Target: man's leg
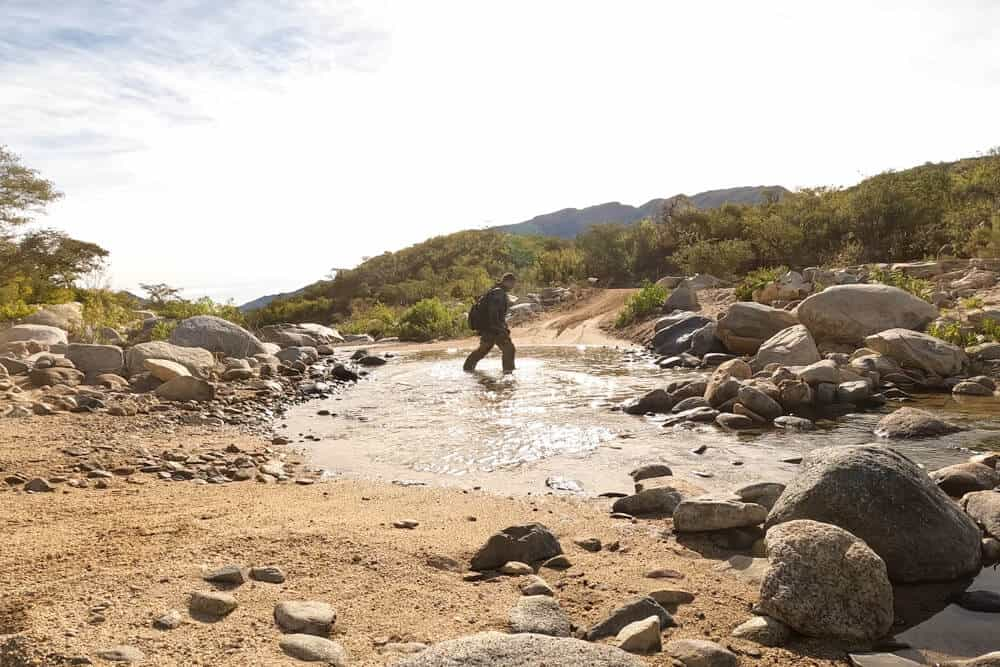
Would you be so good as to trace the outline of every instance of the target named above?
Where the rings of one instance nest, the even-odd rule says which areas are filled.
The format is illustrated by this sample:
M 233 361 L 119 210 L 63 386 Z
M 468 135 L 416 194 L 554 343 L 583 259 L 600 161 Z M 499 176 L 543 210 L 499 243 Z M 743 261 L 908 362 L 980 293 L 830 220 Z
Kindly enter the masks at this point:
M 481 334 L 479 347 L 468 356 L 462 368 L 466 371 L 470 371 L 474 370 L 476 366 L 492 349 L 496 342 L 496 338 L 493 334 L 485 333 Z
M 515 361 L 516 349 L 509 335 L 507 334 L 498 338 L 496 342 L 497 346 L 502 350 L 502 361 L 503 371 L 506 373 L 512 372 L 515 368 Z

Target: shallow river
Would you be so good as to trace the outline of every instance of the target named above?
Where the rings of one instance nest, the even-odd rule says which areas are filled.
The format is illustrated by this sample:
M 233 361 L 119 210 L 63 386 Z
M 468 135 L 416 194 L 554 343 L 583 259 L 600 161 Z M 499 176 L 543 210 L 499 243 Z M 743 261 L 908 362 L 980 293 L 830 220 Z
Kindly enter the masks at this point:
M 794 433 L 775 430 L 753 435 L 733 435 L 710 426 L 664 428 L 655 419 L 629 416 L 610 409 L 630 398 L 694 372 L 661 370 L 647 360 L 629 362 L 622 350 L 594 347 L 542 347 L 520 350 L 516 374 L 503 377 L 497 357 L 487 358 L 475 374 L 460 370 L 464 351 L 455 350 L 411 353 L 396 358 L 338 398 L 307 403 L 291 410 L 282 426 L 295 442 L 308 448 L 314 462 L 336 475 L 371 477 L 406 482 L 477 486 L 503 493 L 544 493 L 552 490 L 545 483 L 554 477 L 587 495 L 631 489 L 628 471 L 642 462 L 665 461 L 676 475 L 708 489 L 723 490 L 754 481 L 785 481 L 796 473 L 797 465 L 783 462 L 820 446 L 871 443 L 879 413 L 849 415 L 814 433 Z M 921 650 L 901 653 L 921 661 L 941 656 L 969 657 L 1000 649 L 1000 616 L 966 611 L 945 601 L 949 593 L 966 588 L 1000 591 L 1000 574 L 988 568 L 977 579 L 935 589 L 926 587 L 897 588 L 898 638 Z M 942 438 L 892 444 L 930 470 L 964 460 L 975 450 L 1000 448 L 1000 399 L 963 399 L 937 395 L 919 398 L 914 403 L 969 428 L 963 433 Z

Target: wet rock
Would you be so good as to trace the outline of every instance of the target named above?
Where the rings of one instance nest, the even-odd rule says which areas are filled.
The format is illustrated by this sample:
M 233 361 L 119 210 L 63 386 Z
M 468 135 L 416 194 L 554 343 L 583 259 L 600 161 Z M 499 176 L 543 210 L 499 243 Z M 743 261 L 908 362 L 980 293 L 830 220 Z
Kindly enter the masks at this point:
M 673 356 L 688 352 L 692 347 L 697 333 L 706 326 L 714 323 L 710 319 L 688 312 L 683 312 L 657 320 L 654 336 L 651 344 L 656 353 L 665 356 Z
M 686 422 L 697 422 L 704 423 L 713 422 L 720 413 L 716 409 L 702 407 L 688 410 L 672 415 L 662 421 L 663 427 L 669 427 Z
M 569 618 L 553 597 L 542 595 L 522 596 L 509 614 L 509 624 L 511 633 L 532 633 L 558 637 L 569 637 L 571 630 L 571 623 Z
M 991 490 L 1000 484 L 1000 476 L 993 468 L 977 463 L 961 463 L 942 468 L 930 473 L 930 478 L 946 493 L 952 497 L 959 498 L 968 493 Z
M 951 600 L 955 604 L 970 611 L 986 613 L 1000 613 L 1000 593 L 986 590 L 977 590 L 973 591 L 966 591 L 958 595 Z
M 783 409 L 781 405 L 762 391 L 752 386 L 745 385 L 740 387 L 737 396 L 739 403 L 743 405 L 754 413 L 769 421 L 773 420 L 783 414 Z
M 982 557 L 984 565 L 990 565 L 1000 563 L 1000 540 L 992 537 L 982 539 L 981 543 Z
M 278 584 L 284 583 L 286 579 L 284 572 L 278 566 L 262 566 L 260 567 L 254 567 L 250 569 L 250 578 L 256 581 L 267 583 Z
M 685 667 L 736 667 L 738 663 L 736 655 L 714 642 L 703 640 L 684 639 L 668 642 L 664 647 L 664 652 Z
M 494 632 L 488 632 L 442 642 L 434 645 L 418 654 L 396 663 L 396 667 L 518 667 L 536 666 L 557 667 L 643 667 L 643 661 L 617 648 L 583 641 L 571 638 L 558 638 L 532 634 L 506 634 Z
M 274 617 L 277 624 L 286 633 L 299 633 L 324 637 L 329 636 L 335 623 L 337 616 L 336 610 L 329 604 L 317 601 L 283 601 L 276 604 L 274 610 Z
M 644 654 L 659 652 L 662 647 L 661 632 L 659 620 L 656 616 L 651 616 L 645 619 L 628 624 L 617 634 L 616 641 L 617 647 L 629 653 Z
M 979 530 L 968 516 L 930 480 L 926 473 L 908 458 L 887 446 L 867 445 L 815 449 L 806 456 L 798 475 L 790 481 L 768 516 L 767 529 L 795 519 L 807 519 L 839 526 L 866 542 L 885 562 L 891 580 L 901 583 L 951 580 L 978 571 L 980 559 Z
M 963 430 L 959 426 L 943 421 L 930 412 L 915 408 L 903 407 L 881 419 L 875 429 L 875 435 L 885 438 L 913 438 L 934 437 L 951 434 Z
M 791 431 L 812 431 L 816 429 L 816 424 L 812 421 L 808 419 L 800 417 L 788 415 L 777 417 L 773 422 L 776 427 Z
M 212 618 L 219 618 L 232 612 L 238 605 L 237 600 L 231 595 L 225 593 L 212 591 L 199 591 L 191 594 L 189 605 L 189 610 L 192 615 Z
M 622 409 L 626 414 L 635 415 L 666 413 L 670 412 L 674 402 L 668 393 L 662 389 L 656 389 L 633 401 L 626 404 Z
M 992 396 L 994 392 L 983 384 L 977 382 L 967 381 L 962 381 L 953 386 L 952 393 L 957 395 L 978 396 Z
M 336 667 L 342 667 L 348 665 L 348 654 L 342 645 L 337 642 L 321 637 L 308 634 L 288 634 L 281 637 L 279 641 L 279 646 L 288 656 L 307 662 L 317 662 Z
M 871 396 L 871 388 L 867 381 L 851 381 L 838 384 L 836 391 L 836 400 L 842 403 L 860 404 L 868 400 Z
M 534 523 L 509 527 L 491 536 L 472 558 L 469 568 L 479 571 L 496 569 L 508 562 L 515 561 L 530 563 L 548 559 L 564 552 L 558 540 L 554 534 L 542 524 Z
M 741 387 L 740 381 L 723 371 L 717 369 L 711 378 L 705 391 L 704 398 L 712 407 L 716 407 L 720 406 L 736 397 Z
M 710 404 L 703 397 L 697 396 L 682 399 L 671 408 L 671 412 L 676 413 L 685 412 L 697 408 L 711 408 Z
M 576 493 L 584 492 L 583 486 L 579 481 L 559 476 L 548 476 L 544 482 L 547 487 L 557 491 L 564 491 Z
M 653 616 L 658 619 L 661 628 L 669 628 L 675 625 L 673 618 L 662 606 L 650 597 L 646 596 L 639 596 L 628 601 L 620 607 L 614 610 L 606 619 L 595 625 L 587 632 L 587 639 L 591 641 L 605 637 L 617 635 L 623 628 L 631 623 Z
M 766 520 L 768 513 L 767 509 L 760 505 L 729 500 L 703 497 L 682 500 L 673 512 L 673 525 L 675 532 L 702 532 L 754 526 L 761 524 Z
M 768 569 L 761 586 L 760 610 L 807 636 L 836 638 L 850 640 L 873 640 L 884 636 L 893 624 L 893 593 L 884 561 L 860 539 L 836 526 L 805 520 L 794 520 L 771 528 L 767 535 Z
M 766 616 L 754 616 L 754 617 L 735 628 L 732 634 L 735 638 L 744 639 L 765 646 L 775 647 L 782 646 L 787 643 L 791 636 L 791 629 L 779 620 Z
M 661 463 L 652 463 L 642 465 L 628 473 L 635 482 L 651 478 L 668 476 L 672 476 L 672 470 L 668 465 Z
M 754 430 L 758 428 L 758 423 L 749 417 L 744 415 L 729 413 L 721 413 L 716 416 L 716 423 L 723 429 L 736 432 Z
M 139 663 L 145 661 L 145 655 L 141 650 L 135 647 L 126 645 L 120 645 L 97 651 L 97 656 L 102 659 L 110 662 L 125 663 Z

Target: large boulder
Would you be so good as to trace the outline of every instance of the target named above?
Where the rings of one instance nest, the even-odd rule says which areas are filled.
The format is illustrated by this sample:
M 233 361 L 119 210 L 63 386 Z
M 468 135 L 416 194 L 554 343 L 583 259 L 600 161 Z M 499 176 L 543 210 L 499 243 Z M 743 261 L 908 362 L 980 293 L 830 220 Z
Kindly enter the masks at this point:
M 277 344 L 282 347 L 294 346 L 307 347 L 316 347 L 320 345 L 329 345 L 344 342 L 344 339 L 337 330 L 316 323 L 304 323 L 292 324 L 286 323 L 262 327 L 260 331 L 260 337 L 262 341 Z
M 937 307 L 899 288 L 878 284 L 859 284 L 855 285 L 841 285 L 828 288 L 805 299 L 797 308 L 798 320 L 805 325 L 817 340 L 832 341 L 854 344 L 877 332 L 898 328 L 921 330 L 939 315 Z
M 209 350 L 192 347 L 183 347 L 163 341 L 153 341 L 136 345 L 127 350 L 127 367 L 130 373 L 134 374 L 146 371 L 145 360 L 150 359 L 161 359 L 177 363 L 184 367 L 195 377 L 208 378 L 215 364 L 215 358 Z
M 491 536 L 484 545 L 471 558 L 470 569 L 479 571 L 499 569 L 503 564 L 512 561 L 530 563 L 547 559 L 563 553 L 560 543 L 554 534 L 546 527 L 537 523 L 511 526 Z
M 961 498 L 967 493 L 992 490 L 1000 484 L 1000 474 L 989 466 L 973 462 L 968 462 L 951 465 L 931 472 L 929 477 L 948 495 L 955 498 Z
M 29 378 L 33 385 L 37 387 L 63 385 L 73 387 L 82 383 L 85 377 L 84 373 L 74 368 L 57 366 L 45 368 L 36 368 L 30 371 Z
M 696 292 L 691 288 L 682 286 L 671 291 L 664 303 L 663 307 L 666 312 L 670 312 L 675 310 L 690 311 L 696 311 L 700 310 L 700 305 L 697 299 Z
M 949 581 L 977 571 L 980 565 L 980 538 L 978 528 L 943 491 L 939 489 L 923 470 L 903 454 L 883 445 L 829 447 L 813 450 L 803 460 L 799 475 L 788 484 L 768 515 L 767 528 L 798 519 L 808 519 L 839 526 L 865 541 L 885 562 L 891 579 L 900 583 Z
M 779 332 L 767 340 L 761 345 L 753 362 L 753 369 L 759 370 L 772 363 L 777 363 L 787 366 L 805 366 L 818 362 L 821 358 L 813 337 L 804 325 L 795 325 Z
M 35 312 L 21 319 L 21 323 L 50 326 L 67 331 L 77 331 L 83 328 L 83 304 L 75 302 L 61 304 L 54 304 L 39 306 Z
M 888 633 L 893 623 L 893 593 L 885 562 L 863 541 L 840 527 L 809 520 L 796 520 L 776 526 L 767 532 L 766 541 L 769 566 L 761 584 L 759 610 L 807 636 L 866 641 L 877 639 Z
M 65 330 L 52 326 L 41 324 L 19 324 L 4 330 L 0 330 L 0 344 L 22 341 L 34 341 L 44 345 L 64 345 L 68 343 L 68 336 Z
M 934 437 L 951 434 L 963 430 L 959 426 L 943 421 L 930 412 L 925 410 L 907 407 L 902 407 L 881 419 L 876 426 L 874 432 L 877 436 L 886 438 L 895 439 Z
M 259 353 L 266 353 L 266 348 L 258 338 L 244 328 L 218 317 L 204 315 L 191 317 L 181 321 L 173 331 L 169 339 L 172 344 L 187 347 L 201 348 L 233 358 L 247 358 Z
M 560 638 L 534 634 L 506 634 L 495 632 L 487 632 L 438 643 L 412 656 L 395 663 L 396 667 L 522 667 L 530 666 L 561 667 L 643 667 L 645 663 L 640 659 L 612 646 L 591 643 L 571 638 Z
M 143 364 L 145 369 L 155 378 L 163 382 L 167 382 L 179 376 L 191 376 L 190 371 L 184 366 L 178 363 L 164 359 L 146 359 Z
M 900 328 L 893 328 L 873 334 L 864 339 L 865 346 L 895 361 L 904 367 L 913 368 L 944 377 L 958 375 L 969 360 L 963 349 L 927 334 Z
M 732 305 L 727 312 L 720 317 L 717 328 L 717 335 L 728 350 L 735 354 L 755 354 L 763 343 L 779 332 L 799 323 L 794 313 L 753 302 L 739 302 Z
M 124 367 L 124 356 L 121 348 L 117 346 L 91 344 L 73 343 L 68 346 L 66 355 L 73 363 L 75 367 L 88 375 L 95 375 L 107 373 L 120 374 Z

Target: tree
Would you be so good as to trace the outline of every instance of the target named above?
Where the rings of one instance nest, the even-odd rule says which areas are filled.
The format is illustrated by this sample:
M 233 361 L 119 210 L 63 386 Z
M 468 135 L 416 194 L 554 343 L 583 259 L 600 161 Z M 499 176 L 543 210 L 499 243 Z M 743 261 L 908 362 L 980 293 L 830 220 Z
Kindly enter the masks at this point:
M 62 194 L 56 190 L 52 182 L 40 177 L 37 171 L 26 167 L 21 164 L 19 156 L 10 151 L 6 146 L 0 144 L 0 234 L 9 233 L 10 228 L 22 225 L 32 221 L 35 215 L 43 212 L 46 205 L 60 198 Z
M 173 287 L 165 283 L 140 283 L 140 288 L 149 294 L 149 299 L 156 305 L 161 305 L 173 301 L 179 300 L 181 289 Z

